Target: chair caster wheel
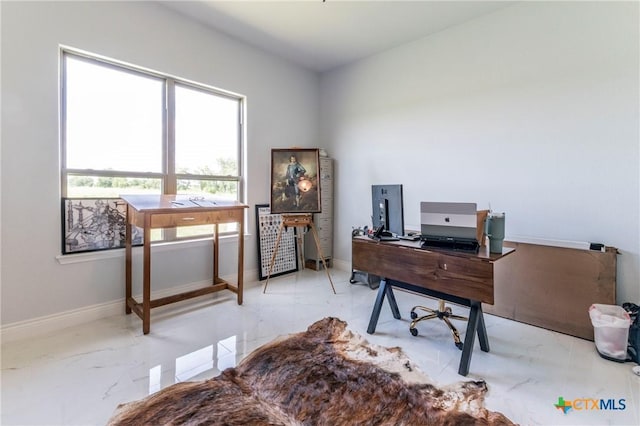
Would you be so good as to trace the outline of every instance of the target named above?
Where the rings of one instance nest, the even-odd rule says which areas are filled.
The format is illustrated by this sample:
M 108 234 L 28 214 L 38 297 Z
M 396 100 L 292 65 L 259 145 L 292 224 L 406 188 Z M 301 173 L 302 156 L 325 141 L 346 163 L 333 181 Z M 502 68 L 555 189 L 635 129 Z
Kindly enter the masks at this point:
M 410 332 L 413 336 L 417 336 L 418 334 L 418 330 L 415 328 L 410 328 Z
M 353 279 L 351 279 L 348 281 L 352 284 L 356 283 L 357 281 Z
M 456 345 L 455 346 L 460 350 L 464 349 L 463 348 L 463 342 L 458 342 L 454 344 Z
M 415 319 L 419 316 L 418 315 L 416 312 L 412 311 L 411 310 L 410 315 L 411 319 Z

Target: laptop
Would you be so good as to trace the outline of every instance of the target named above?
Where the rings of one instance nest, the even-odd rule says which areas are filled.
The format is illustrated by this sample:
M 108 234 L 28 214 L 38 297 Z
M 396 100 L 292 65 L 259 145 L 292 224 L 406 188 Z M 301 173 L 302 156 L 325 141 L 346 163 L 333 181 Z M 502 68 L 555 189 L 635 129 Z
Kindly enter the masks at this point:
M 430 202 L 421 202 L 421 220 L 422 248 L 437 248 L 462 251 L 478 252 L 479 247 L 477 236 L 477 207 L 476 203 Z

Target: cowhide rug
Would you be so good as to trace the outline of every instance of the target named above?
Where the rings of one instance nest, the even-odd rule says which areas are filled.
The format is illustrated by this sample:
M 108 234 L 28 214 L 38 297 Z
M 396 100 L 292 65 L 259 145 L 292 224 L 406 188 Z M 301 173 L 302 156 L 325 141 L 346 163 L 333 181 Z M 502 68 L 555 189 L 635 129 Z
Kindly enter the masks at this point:
M 231 425 L 461 425 L 471 424 L 492 425 L 513 425 L 511 421 L 499 412 L 493 412 L 484 408 L 484 396 L 488 389 L 484 381 L 469 381 L 442 388 L 433 385 L 402 352 L 400 348 L 386 348 L 370 344 L 360 336 L 349 331 L 345 322 L 335 318 L 326 318 L 311 325 L 307 331 L 283 337 L 262 346 L 243 359 L 237 367 L 225 370 L 217 377 L 205 381 L 177 383 L 139 401 L 120 405 L 109 422 L 110 425 L 222 424 Z

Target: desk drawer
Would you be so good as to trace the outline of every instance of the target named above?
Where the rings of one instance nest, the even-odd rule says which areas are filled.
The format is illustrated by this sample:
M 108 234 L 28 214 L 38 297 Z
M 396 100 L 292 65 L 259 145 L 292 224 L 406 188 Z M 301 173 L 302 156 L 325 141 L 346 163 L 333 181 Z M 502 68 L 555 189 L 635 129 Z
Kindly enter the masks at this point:
M 467 257 L 391 244 L 380 243 L 373 241 L 354 239 L 352 243 L 352 266 L 355 270 L 359 270 L 390 279 L 404 282 L 463 298 L 480 301 L 486 303 L 493 304 L 494 300 L 493 287 L 493 263 L 476 258 L 472 256 Z
M 228 210 L 224 211 L 187 212 L 178 212 L 170 214 L 151 214 L 151 228 L 170 228 L 178 226 L 185 226 L 209 224 L 224 223 L 239 222 L 243 220 L 243 210 Z

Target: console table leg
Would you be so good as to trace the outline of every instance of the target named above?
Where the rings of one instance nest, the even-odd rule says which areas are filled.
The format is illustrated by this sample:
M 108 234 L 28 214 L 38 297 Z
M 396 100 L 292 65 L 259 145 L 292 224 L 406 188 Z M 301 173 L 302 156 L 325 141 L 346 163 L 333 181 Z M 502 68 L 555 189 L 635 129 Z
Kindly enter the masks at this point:
M 142 308 L 143 315 L 143 334 L 147 335 L 150 331 L 150 303 L 151 295 L 150 297 L 151 287 L 150 283 L 151 279 L 151 251 L 150 247 L 151 245 L 150 241 L 151 229 L 151 215 L 147 213 L 144 217 L 143 246 L 143 310 Z
M 237 291 L 238 289 L 237 298 L 237 304 L 240 305 L 243 303 L 243 282 L 244 260 L 244 221 L 239 221 L 238 247 L 238 262 Z
M 213 273 L 212 286 L 220 282 L 219 275 L 219 237 L 218 226 L 217 222 L 214 226 L 213 250 L 212 256 L 213 266 Z
M 125 230 L 125 314 L 131 314 L 132 310 L 129 305 L 129 301 L 132 297 L 132 231 L 133 225 L 129 223 L 129 216 L 128 209 L 131 207 L 127 206 L 127 222 Z

